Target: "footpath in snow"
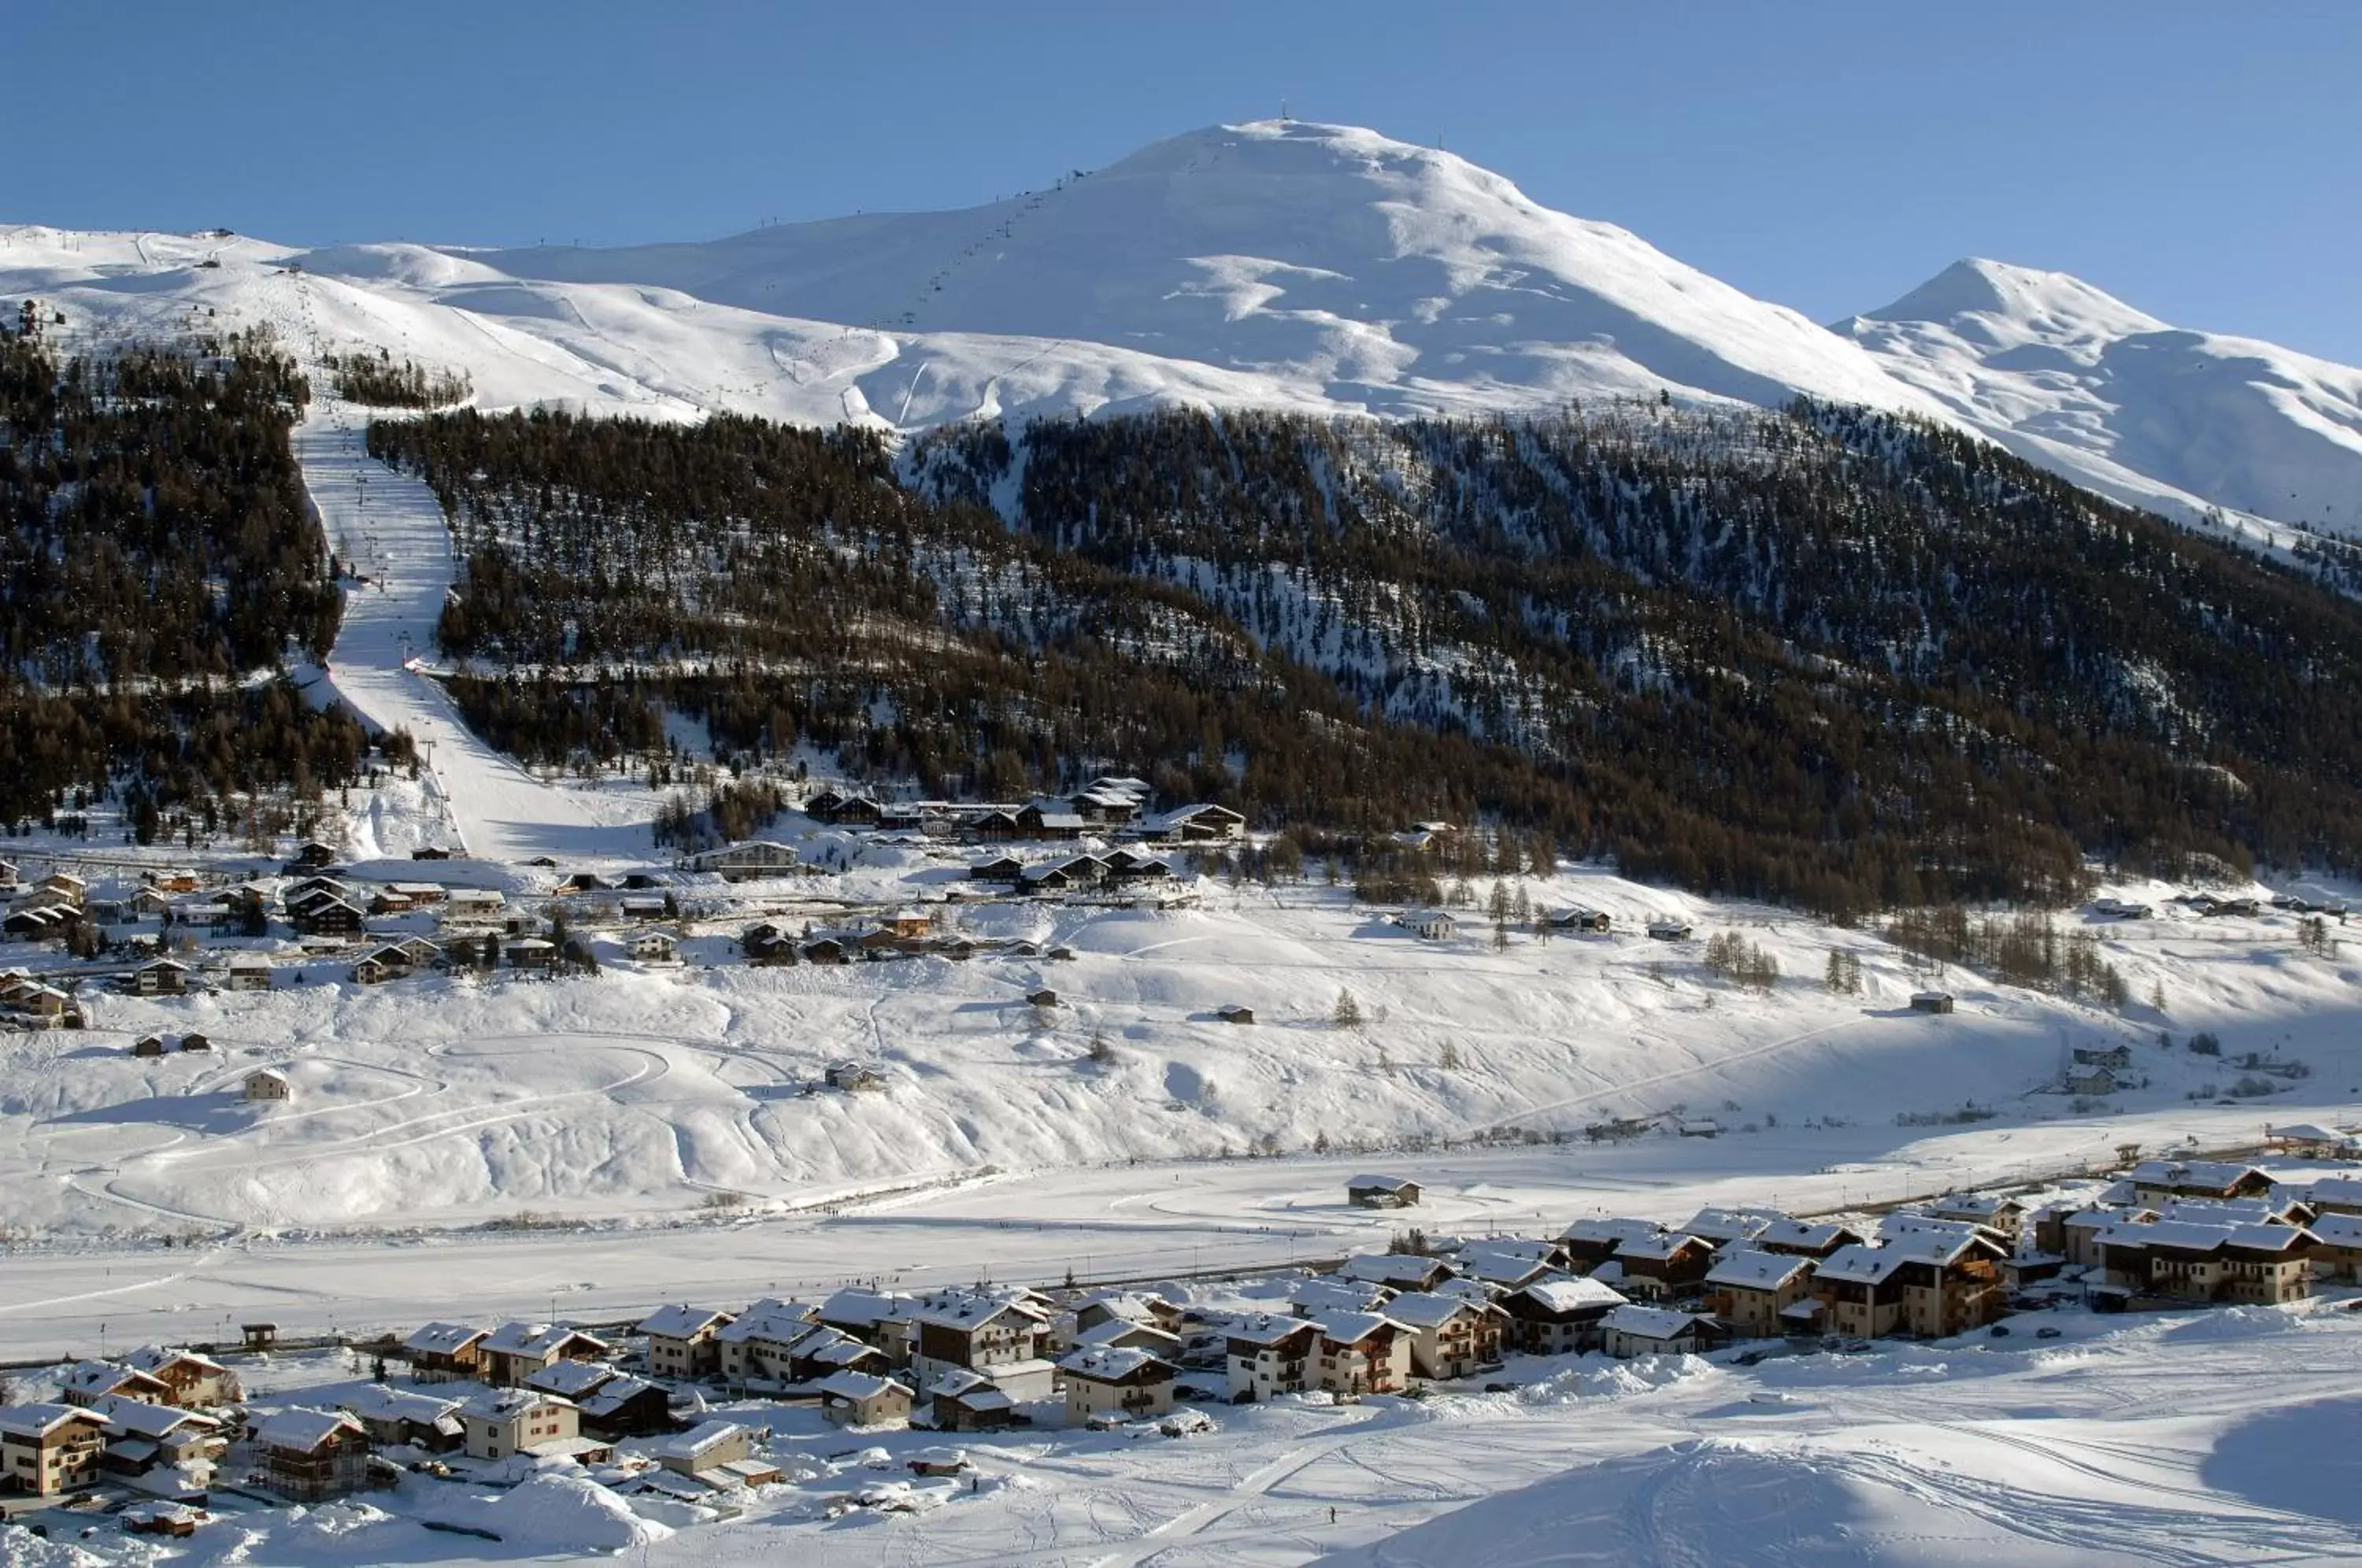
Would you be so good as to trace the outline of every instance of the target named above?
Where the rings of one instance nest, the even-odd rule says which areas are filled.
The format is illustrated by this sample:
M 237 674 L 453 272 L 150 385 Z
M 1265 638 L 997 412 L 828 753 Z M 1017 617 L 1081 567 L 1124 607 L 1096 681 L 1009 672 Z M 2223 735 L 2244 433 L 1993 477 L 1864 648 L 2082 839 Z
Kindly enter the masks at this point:
M 473 856 L 513 865 L 541 856 L 560 857 L 617 853 L 622 830 L 602 824 L 567 791 L 543 783 L 478 738 L 464 724 L 446 691 L 414 664 L 434 651 L 436 626 L 455 571 L 449 536 L 438 501 L 426 485 L 368 457 L 365 445 L 366 414 L 348 404 L 323 400 L 294 433 L 293 443 L 305 484 L 334 550 L 367 580 L 346 583 L 345 612 L 327 672 L 333 691 L 377 730 L 407 729 L 426 756 L 449 834 Z M 406 855 L 409 843 L 356 844 L 363 856 Z

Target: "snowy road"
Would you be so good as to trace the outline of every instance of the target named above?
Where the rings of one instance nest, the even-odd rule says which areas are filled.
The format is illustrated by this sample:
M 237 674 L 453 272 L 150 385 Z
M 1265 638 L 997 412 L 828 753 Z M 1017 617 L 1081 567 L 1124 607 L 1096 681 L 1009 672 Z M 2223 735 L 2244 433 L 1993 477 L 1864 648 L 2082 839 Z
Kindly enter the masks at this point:
M 345 614 L 329 663 L 336 693 L 378 730 L 407 729 L 426 754 L 451 834 L 475 857 L 513 864 L 542 856 L 559 857 L 628 853 L 627 836 L 644 849 L 644 834 L 599 823 L 572 793 L 541 782 L 468 731 L 443 688 L 410 666 L 413 658 L 434 654 L 436 624 L 456 570 L 448 532 L 437 499 L 423 482 L 369 458 L 365 448 L 366 411 L 323 400 L 295 432 L 293 447 L 333 549 L 368 580 L 347 585 Z M 356 844 L 362 856 L 407 855 L 411 844 Z

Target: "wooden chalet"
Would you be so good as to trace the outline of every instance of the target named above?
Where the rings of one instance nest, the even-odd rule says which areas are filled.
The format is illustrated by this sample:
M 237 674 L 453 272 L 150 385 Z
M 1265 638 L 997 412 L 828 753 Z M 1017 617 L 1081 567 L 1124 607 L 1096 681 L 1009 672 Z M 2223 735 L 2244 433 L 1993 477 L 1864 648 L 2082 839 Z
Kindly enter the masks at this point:
M 371 1446 L 365 1426 L 346 1411 L 295 1408 L 274 1412 L 255 1428 L 249 1441 L 256 1463 L 256 1480 L 267 1489 L 293 1502 L 314 1503 L 343 1496 L 364 1488 Z

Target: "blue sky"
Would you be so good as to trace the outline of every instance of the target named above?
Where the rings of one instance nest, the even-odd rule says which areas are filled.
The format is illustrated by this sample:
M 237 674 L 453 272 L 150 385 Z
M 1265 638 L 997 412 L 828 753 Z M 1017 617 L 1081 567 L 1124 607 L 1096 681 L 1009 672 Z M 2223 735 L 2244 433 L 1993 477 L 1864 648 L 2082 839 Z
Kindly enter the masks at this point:
M 17 0 L 0 33 L 6 83 L 0 218 L 77 226 L 228 227 L 296 243 L 396 237 L 496 242 L 711 237 L 776 218 L 967 204 L 1108 162 L 1162 135 L 1280 110 L 1445 145 L 1510 176 L 1540 203 L 1617 223 L 1743 288 L 1826 319 L 1880 305 L 1967 253 L 2074 271 L 2162 317 L 2362 363 L 2362 180 L 2354 153 L 2362 6 L 2340 0 L 2238 6 L 2160 0 L 2049 4 L 1435 4 L 931 5 L 415 3 L 370 6 Z

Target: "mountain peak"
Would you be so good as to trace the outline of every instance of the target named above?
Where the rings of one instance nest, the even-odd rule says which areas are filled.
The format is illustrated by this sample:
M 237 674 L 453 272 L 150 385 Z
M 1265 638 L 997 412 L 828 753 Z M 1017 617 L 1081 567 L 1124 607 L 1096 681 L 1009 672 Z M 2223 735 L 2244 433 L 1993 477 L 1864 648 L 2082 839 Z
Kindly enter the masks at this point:
M 1959 326 L 1964 318 L 1980 318 L 1988 331 L 2005 324 L 2048 337 L 2110 337 L 2163 329 L 2166 325 L 2072 274 L 1973 257 L 1960 259 L 1891 304 L 1860 319 L 1882 322 L 1929 322 Z

